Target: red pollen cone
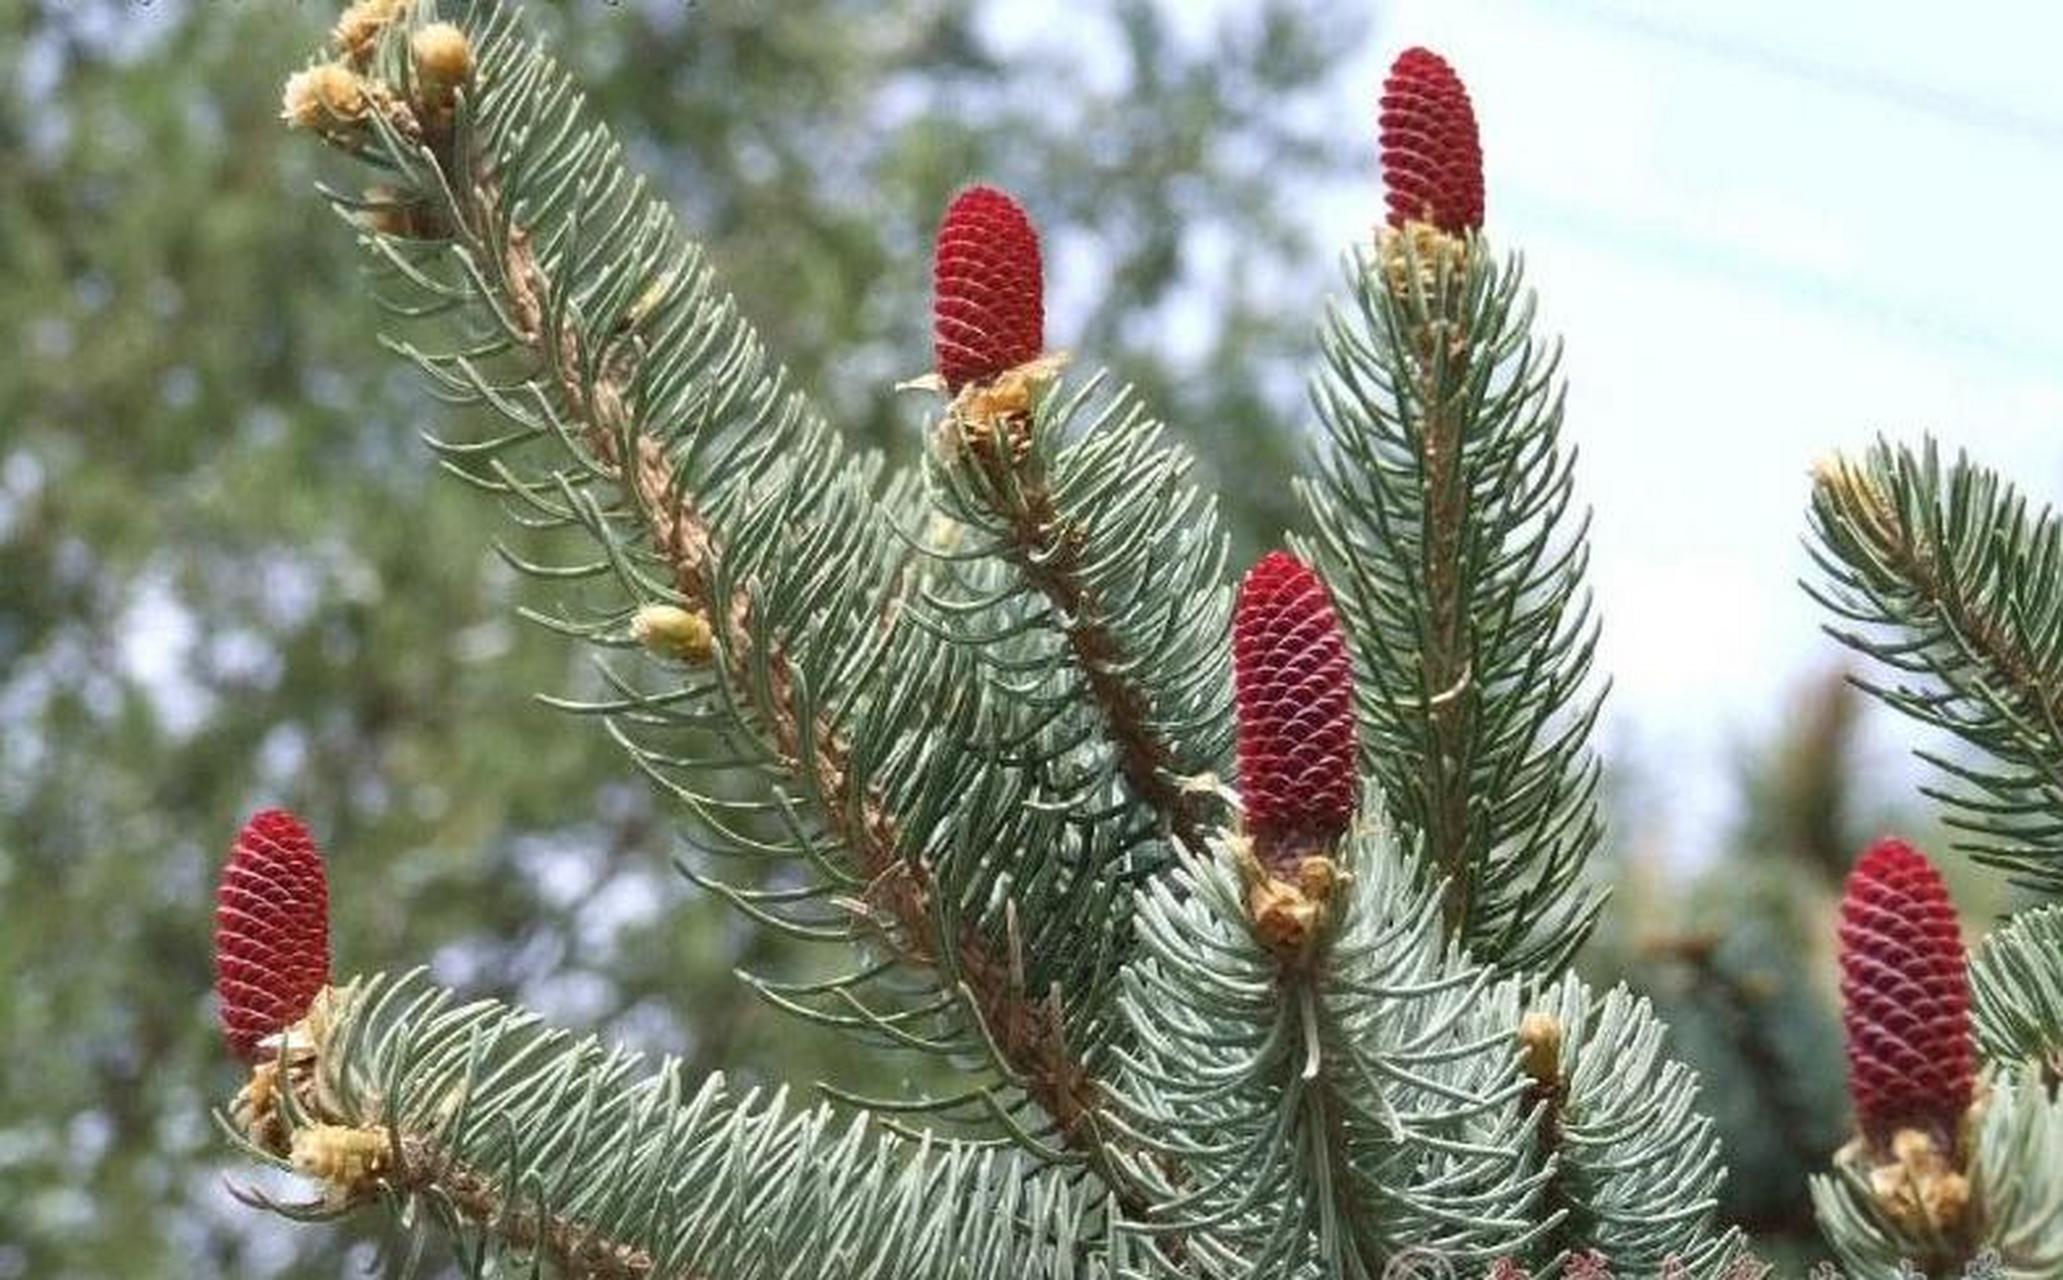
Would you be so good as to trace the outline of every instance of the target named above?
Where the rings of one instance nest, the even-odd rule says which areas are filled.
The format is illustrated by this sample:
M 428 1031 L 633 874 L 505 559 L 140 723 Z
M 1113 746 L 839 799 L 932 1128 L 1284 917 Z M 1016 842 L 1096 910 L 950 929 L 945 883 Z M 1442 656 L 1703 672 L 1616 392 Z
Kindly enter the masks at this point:
M 261 1041 L 298 1021 L 330 978 L 327 883 L 322 857 L 304 824 L 290 812 L 274 809 L 255 813 L 236 837 L 218 889 L 215 938 L 215 965 L 222 1026 L 232 1050 L 245 1061 L 255 1058 Z
M 1357 797 L 1356 731 L 1350 658 L 1329 591 L 1315 572 L 1288 552 L 1274 551 L 1256 563 L 1240 585 L 1234 616 L 1234 652 L 1240 784 L 1248 829 L 1261 862 L 1273 870 L 1285 870 L 1305 855 L 1327 853 L 1351 823 Z
M 1428 49 L 1414 47 L 1398 55 L 1385 81 L 1379 108 L 1379 139 L 1390 226 L 1401 227 L 1408 220 L 1424 221 L 1455 235 L 1481 226 L 1484 213 L 1483 163 L 1476 119 L 1467 90 L 1450 65 Z
M 1919 1128 L 1950 1147 L 1973 1096 L 1974 1054 L 1966 957 L 1957 916 L 1940 875 L 1926 857 L 1901 840 L 1883 838 L 1867 850 L 1847 878 L 1840 921 L 1842 988 L 1850 1091 L 1863 1134 L 1882 1151 L 1902 1128 Z
M 948 207 L 939 229 L 934 259 L 934 342 L 937 371 L 953 392 L 969 382 L 988 379 L 1037 358 L 1044 350 L 1043 279 L 1038 235 L 1024 211 L 1009 195 L 991 186 L 973 186 L 961 192 Z

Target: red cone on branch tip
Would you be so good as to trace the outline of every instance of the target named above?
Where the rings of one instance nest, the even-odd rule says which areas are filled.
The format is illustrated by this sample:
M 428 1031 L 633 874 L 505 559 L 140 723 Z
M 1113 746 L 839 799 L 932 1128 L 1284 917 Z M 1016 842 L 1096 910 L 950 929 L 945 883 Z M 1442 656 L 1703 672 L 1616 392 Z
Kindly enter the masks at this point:
M 1840 919 L 1842 986 L 1850 1091 L 1863 1134 L 1882 1151 L 1900 1129 L 1920 1129 L 1950 1149 L 1973 1094 L 1975 1066 L 1966 957 L 1957 915 L 1939 873 L 1926 857 L 1905 842 L 1886 838 L 1869 847 L 1847 878 Z
M 934 258 L 934 343 L 937 371 L 952 392 L 972 381 L 988 379 L 1037 358 L 1044 349 L 1043 280 L 1038 236 L 1025 212 L 1005 191 L 979 184 L 962 191 L 949 206 L 940 224 Z
M 1455 235 L 1481 226 L 1484 214 L 1483 162 L 1476 120 L 1468 92 L 1453 68 L 1440 55 L 1418 46 L 1400 53 L 1386 78 L 1380 100 L 1378 133 L 1390 226 L 1401 227 L 1408 221 L 1423 221 Z
M 327 881 L 321 855 L 305 825 L 287 810 L 269 809 L 251 816 L 234 842 L 218 888 L 215 935 L 215 968 L 222 1026 L 233 1052 L 246 1061 L 256 1057 L 261 1041 L 298 1021 L 330 978 Z
M 1237 742 L 1240 786 L 1248 830 L 1261 863 L 1276 871 L 1293 865 L 1303 856 L 1328 853 L 1350 824 L 1357 799 L 1356 735 L 1351 662 L 1330 593 L 1316 573 L 1290 553 L 1274 550 L 1255 564 L 1240 585 L 1234 616 L 1234 661 L 1238 726 Z

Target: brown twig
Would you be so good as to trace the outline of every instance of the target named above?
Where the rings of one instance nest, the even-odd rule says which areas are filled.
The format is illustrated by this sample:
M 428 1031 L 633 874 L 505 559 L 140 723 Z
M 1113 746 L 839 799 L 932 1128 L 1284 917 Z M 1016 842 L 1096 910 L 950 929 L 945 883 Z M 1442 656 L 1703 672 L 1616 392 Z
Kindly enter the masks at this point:
M 1424 762 L 1426 794 L 1422 819 L 1426 845 L 1446 880 L 1441 910 L 1449 937 L 1465 940 L 1471 921 L 1475 880 L 1468 865 L 1472 836 L 1468 758 L 1474 700 L 1466 695 L 1474 644 L 1460 564 L 1470 512 L 1464 484 L 1462 421 L 1449 390 L 1465 382 L 1468 346 L 1455 311 L 1461 287 L 1451 264 L 1417 283 L 1435 305 L 1417 339 L 1416 391 L 1420 409 L 1426 526 L 1419 548 L 1429 614 L 1422 639 L 1422 696 L 1432 731 L 1433 757 Z
M 1028 439 L 1029 423 L 1011 420 L 998 429 L 963 429 L 960 437 L 981 475 L 980 497 L 1002 522 L 1008 558 L 1031 586 L 1067 621 L 1066 642 L 1089 695 L 1099 710 L 1120 771 L 1133 795 L 1157 813 L 1175 839 L 1196 856 L 1205 856 L 1204 794 L 1184 790 L 1172 777 L 1173 749 L 1147 725 L 1152 702 L 1145 690 L 1118 673 L 1127 657 L 1096 592 L 1082 580 L 1081 565 L 1092 531 L 1058 511 L 1043 461 Z
M 611 1239 L 587 1223 L 562 1215 L 510 1207 L 505 1190 L 492 1179 L 442 1149 L 428 1137 L 405 1133 L 398 1144 L 399 1155 L 383 1180 L 394 1190 L 440 1202 L 470 1225 L 489 1230 L 512 1246 L 544 1256 L 565 1275 L 623 1280 L 642 1280 L 655 1274 L 656 1264 L 649 1250 Z M 694 1280 L 699 1273 L 687 1273 L 682 1280 Z

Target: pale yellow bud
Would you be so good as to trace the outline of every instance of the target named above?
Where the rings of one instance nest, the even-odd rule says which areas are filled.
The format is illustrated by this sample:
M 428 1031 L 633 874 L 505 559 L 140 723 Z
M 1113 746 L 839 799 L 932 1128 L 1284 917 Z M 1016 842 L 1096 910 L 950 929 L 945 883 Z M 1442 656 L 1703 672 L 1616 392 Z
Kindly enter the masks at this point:
M 1869 1182 L 1880 1209 L 1909 1232 L 1953 1233 L 1960 1225 L 1970 1201 L 1969 1179 L 1932 1135 L 1906 1128 L 1893 1135 L 1891 1160 L 1877 1162 L 1869 1169 Z
M 250 1079 L 237 1094 L 232 1103 L 231 1116 L 244 1134 L 257 1146 L 275 1154 L 284 1154 L 287 1134 L 278 1114 L 280 1063 L 277 1059 L 267 1059 L 255 1064 Z
M 714 637 L 709 621 L 702 613 L 670 605 L 653 604 L 641 607 L 633 617 L 631 631 L 634 638 L 649 651 L 659 656 L 672 658 L 700 665 L 709 661 L 714 654 Z
M 364 1189 L 387 1165 L 391 1149 L 387 1134 L 380 1128 L 364 1128 L 327 1124 L 314 1124 L 294 1130 L 289 1159 L 297 1171 L 330 1184 L 334 1191 L 348 1195 Z
M 1523 1051 L 1522 1063 L 1527 1074 L 1539 1084 L 1551 1086 L 1559 1083 L 1564 1030 L 1559 1020 L 1550 1014 L 1538 1010 L 1526 1012 L 1521 1021 L 1517 1037 Z
M 1838 453 L 1830 453 L 1819 456 L 1812 464 L 1811 472 L 1815 485 L 1830 488 L 1841 487 L 1849 482 L 1853 466 L 1845 457 Z
M 1846 519 L 1873 542 L 1886 548 L 1901 542 L 1901 522 L 1891 496 L 1866 464 L 1836 453 L 1822 456 L 1813 463 L 1812 473 L 1815 490 L 1831 498 Z
M 674 295 L 681 278 L 680 271 L 673 269 L 665 272 L 649 283 L 623 314 L 616 327 L 619 332 L 630 332 L 641 326 Z
M 1438 297 L 1442 279 L 1449 281 L 1449 289 L 1458 289 L 1465 279 L 1468 260 L 1468 244 L 1466 240 L 1429 223 L 1411 220 L 1401 229 L 1384 226 L 1377 231 L 1377 254 L 1384 271 L 1386 284 L 1393 295 L 1401 298 L 1409 295 L 1414 285 L 1431 296 Z

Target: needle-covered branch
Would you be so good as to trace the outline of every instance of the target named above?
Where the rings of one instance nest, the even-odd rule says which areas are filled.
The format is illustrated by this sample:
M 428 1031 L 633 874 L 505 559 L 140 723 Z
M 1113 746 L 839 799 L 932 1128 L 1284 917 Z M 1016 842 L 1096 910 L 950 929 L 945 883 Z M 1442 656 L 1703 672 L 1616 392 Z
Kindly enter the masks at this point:
M 1594 801 L 1601 771 L 1587 741 L 1603 695 L 1587 679 L 1597 634 L 1586 583 L 1588 518 L 1575 504 L 1572 451 L 1563 449 L 1559 345 L 1532 336 L 1533 304 L 1516 259 L 1500 264 L 1479 234 L 1484 214 L 1483 156 L 1472 101 L 1454 68 L 1432 51 L 1413 47 L 1395 59 L 1380 99 L 1381 153 L 1390 223 L 1349 259 L 1347 304 L 1332 311 L 1324 333 L 1324 369 L 1312 393 L 1331 445 L 1304 494 L 1315 525 L 1314 554 L 1334 585 L 1354 637 L 1360 677 L 1365 767 L 1380 779 L 1392 818 L 1430 883 L 1440 884 L 1445 928 L 1479 960 L 1511 971 L 1559 971 L 1591 929 L 1603 897 L 1579 881 L 1601 831 Z
M 1568 975 L 1529 1003 L 1517 1026 L 1537 1126 L 1538 1158 L 1551 1172 L 1542 1196 L 1542 1216 L 1556 1223 L 1533 1252 L 1558 1268 L 1573 1258 L 1594 1255 L 1608 1260 L 1619 1275 L 1661 1274 L 1693 1278 L 1733 1276 L 1745 1257 L 1745 1240 L 1738 1230 L 1714 1228 L 1723 1167 L 1717 1134 L 1710 1119 L 1698 1111 L 1697 1073 L 1664 1053 L 1665 1029 L 1647 1002 L 1621 987 L 1597 996 L 1575 977 Z
M 1497 1257 L 1521 1252 L 1552 1224 L 1536 1216 L 1544 1173 L 1526 1161 L 1525 1081 L 1515 1069 L 1510 1026 L 1482 1012 L 1497 1003 L 1492 973 L 1453 956 L 1441 938 L 1436 908 L 1379 831 L 1362 831 L 1338 854 L 1339 878 L 1310 895 L 1324 906 L 1298 947 L 1284 951 L 1253 890 L 1265 872 L 1238 838 L 1152 886 L 1141 909 L 1141 954 L 1128 970 L 1126 1009 L 1138 1032 L 1121 1088 L 1129 1123 L 1158 1137 L 1168 1177 L 1147 1220 L 1181 1230 L 1207 1258 L 1254 1268 L 1237 1274 L 1376 1279 L 1417 1257 L 1482 1268 Z
M 1557 349 L 1531 336 L 1532 306 L 1515 260 L 1499 265 L 1480 238 L 1461 239 L 1418 226 L 1384 234 L 1380 253 L 1357 252 L 1350 265 L 1349 296 L 1325 330 L 1325 372 L 1313 391 L 1331 445 L 1304 494 L 1314 520 L 1313 553 L 1333 585 L 1356 649 L 1365 767 L 1377 777 L 1403 840 L 1441 891 L 1445 927 L 1479 959 L 1511 970 L 1558 970 L 1586 936 L 1603 901 L 1581 878 L 1601 831 L 1596 805 L 1599 765 L 1588 743 L 1601 698 L 1588 679 L 1597 633 L 1586 585 L 1585 519 L 1575 508 L 1572 453 L 1562 448 Z
M 1977 761 L 1921 752 L 1947 776 L 1951 786 L 1929 792 L 1953 807 L 1949 820 L 1962 834 L 1961 847 L 2045 894 L 2063 892 L 2063 529 L 2052 509 L 2036 507 L 2001 476 L 1961 456 L 1945 463 L 1931 439 L 1917 449 L 1880 443 L 1858 458 L 1832 458 L 1816 470 L 1811 506 L 1812 552 L 1821 573 L 1806 589 L 1834 615 L 1828 634 L 1892 672 L 1890 680 L 1862 682 L 1873 695 L 1925 725 L 1946 731 L 1988 759 Z
M 387 1245 L 402 1273 L 413 1272 L 433 1227 L 446 1236 L 468 1274 L 495 1274 L 535 1260 L 568 1277 L 759 1280 L 798 1274 L 1011 1279 L 1115 1274 L 1110 1225 L 1084 1187 L 1008 1148 L 898 1138 L 771 1093 L 735 1092 L 721 1076 L 689 1082 L 674 1058 L 655 1064 L 543 1025 L 532 1015 L 489 1001 L 465 1003 L 412 977 L 393 982 L 377 975 L 328 992 L 288 1035 L 280 1058 L 261 1063 L 225 1123 L 252 1155 L 315 1182 L 317 1199 L 287 1204 L 245 1187 L 243 1197 L 306 1219 L 329 1219 L 381 1203 L 408 1229 Z
M 1970 989 L 1979 1051 L 1987 1066 L 2008 1072 L 2034 1068 L 2053 1094 L 2063 1083 L 2063 907 L 2049 906 L 2026 912 L 1996 927 L 1975 950 L 1970 961 Z
M 1161 1137 L 1163 1162 L 1141 1177 L 1166 1176 L 1144 1222 L 1182 1231 L 1202 1258 L 1235 1258 L 1269 1276 L 1380 1277 L 1435 1260 L 1461 1274 L 1483 1274 L 1495 1259 L 1526 1260 L 1541 1275 L 1575 1275 L 1575 1259 L 1607 1258 L 1617 1275 L 1716 1280 L 1747 1262 L 1743 1235 L 1714 1223 L 1722 1166 L 1713 1124 L 1697 1110 L 1696 1074 L 1664 1053 L 1664 1029 L 1644 1002 L 1621 988 L 1598 996 L 1572 975 L 1528 1001 L 1520 984 L 1461 956 L 1442 936 L 1437 904 L 1380 830 L 1350 836 L 1304 946 L 1284 948 L 1253 885 L 1265 873 L 1242 838 L 1222 840 L 1210 863 L 1187 862 L 1141 907 L 1141 955 L 1127 968 L 1127 1012 L 1139 1033 L 1119 1089 L 1129 1123 Z
M 808 936 L 867 939 L 930 979 L 926 992 L 883 982 L 878 962 L 835 981 L 765 989 L 782 1005 L 896 1045 L 923 1047 L 990 1068 L 941 1109 L 994 1123 L 1036 1147 L 1051 1143 L 1108 1172 L 1092 1059 L 1106 1035 L 1128 870 L 1113 836 L 1053 813 L 1034 769 L 979 749 L 1012 729 L 968 655 L 906 619 L 910 551 L 897 532 L 916 512 L 912 483 L 882 484 L 878 458 L 854 458 L 788 383 L 667 212 L 623 170 L 617 146 L 549 56 L 517 35 L 510 10 L 481 5 L 461 26 L 470 61 L 459 83 L 434 82 L 412 56 L 406 25 L 428 19 L 427 6 L 378 5 L 391 28 L 297 80 L 289 116 L 386 174 L 376 195 L 335 197 L 380 261 L 403 332 L 392 341 L 450 401 L 489 407 L 504 425 L 479 442 L 435 441 L 448 468 L 500 496 L 525 529 L 564 532 L 586 548 L 573 563 L 513 562 L 583 591 L 547 623 L 593 644 L 624 649 L 638 636 L 665 660 L 658 670 L 606 670 L 613 694 L 574 708 L 601 716 L 639 764 L 681 801 L 719 850 L 805 860 L 821 878 L 806 890 L 716 886 L 762 922 Z M 649 625 L 654 604 L 701 623 L 700 629 Z M 343 100 L 342 112 L 293 109 L 312 92 Z

